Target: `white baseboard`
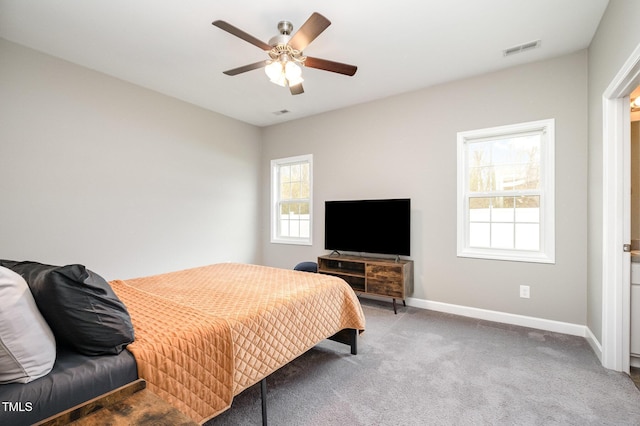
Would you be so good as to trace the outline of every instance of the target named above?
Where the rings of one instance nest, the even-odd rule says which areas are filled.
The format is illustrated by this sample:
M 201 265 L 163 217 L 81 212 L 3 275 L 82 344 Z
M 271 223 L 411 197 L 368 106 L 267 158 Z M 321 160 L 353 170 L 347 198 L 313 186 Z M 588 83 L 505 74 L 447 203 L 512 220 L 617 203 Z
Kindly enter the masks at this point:
M 597 355 L 602 352 L 597 341 L 589 329 L 584 325 L 575 324 L 545 319 L 489 310 L 445 303 L 414 298 L 408 298 L 406 302 L 408 306 L 448 313 L 468 317 L 544 330 L 583 337 L 587 339 Z
M 587 335 L 585 336 L 589 344 L 596 355 L 602 364 L 602 347 L 599 341 L 588 327 L 586 327 Z

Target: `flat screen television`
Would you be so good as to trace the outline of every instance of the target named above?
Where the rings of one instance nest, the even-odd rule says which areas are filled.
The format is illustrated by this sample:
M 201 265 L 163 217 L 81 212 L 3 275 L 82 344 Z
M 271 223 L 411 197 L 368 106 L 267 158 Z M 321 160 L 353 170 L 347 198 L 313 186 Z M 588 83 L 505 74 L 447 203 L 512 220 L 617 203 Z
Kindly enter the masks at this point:
M 378 199 L 370 200 L 325 201 L 325 249 L 335 251 L 362 252 L 366 253 L 410 256 L 410 238 L 411 204 L 410 199 Z

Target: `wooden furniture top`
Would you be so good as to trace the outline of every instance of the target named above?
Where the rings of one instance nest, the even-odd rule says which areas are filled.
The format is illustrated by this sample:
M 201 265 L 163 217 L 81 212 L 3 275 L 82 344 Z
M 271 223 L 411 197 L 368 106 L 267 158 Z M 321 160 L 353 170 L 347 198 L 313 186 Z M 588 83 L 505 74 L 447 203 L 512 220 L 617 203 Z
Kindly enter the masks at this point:
M 175 426 L 181 425 L 188 426 L 194 426 L 198 424 L 155 394 L 146 389 L 146 383 L 143 379 L 138 380 L 44 420 L 36 424 L 36 426 L 54 426 L 70 424 L 76 426 L 101 426 L 105 425 L 116 426 L 134 425 Z
M 413 262 L 413 260 L 389 258 L 370 257 L 366 256 L 348 255 L 324 255 L 318 257 L 320 258 L 330 260 L 351 261 L 355 262 L 372 263 L 381 263 L 386 265 L 391 264 L 399 264 L 401 265 Z

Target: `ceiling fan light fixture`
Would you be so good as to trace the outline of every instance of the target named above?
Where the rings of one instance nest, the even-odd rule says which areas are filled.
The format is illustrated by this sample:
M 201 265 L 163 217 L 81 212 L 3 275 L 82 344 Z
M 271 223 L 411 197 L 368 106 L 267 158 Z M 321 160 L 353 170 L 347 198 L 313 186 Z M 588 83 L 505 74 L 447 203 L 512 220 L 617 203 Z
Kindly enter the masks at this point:
M 285 87 L 286 85 L 293 86 L 301 83 L 305 80 L 301 77 L 302 70 L 300 66 L 293 61 L 288 60 L 288 56 L 284 55 L 279 60 L 275 60 L 269 63 L 265 67 L 265 72 L 272 83 Z
M 284 73 L 287 80 L 290 86 L 293 86 L 301 83 L 304 81 L 301 75 L 302 71 L 301 67 L 294 62 L 289 61 L 284 64 Z
M 283 77 L 285 76 L 280 76 L 280 77 L 274 80 L 269 80 L 273 83 L 278 85 L 282 87 L 286 87 L 287 86 L 287 82 L 286 78 Z
M 265 74 L 269 77 L 270 81 L 274 83 L 284 87 L 286 84 L 285 76 L 284 75 L 282 63 L 278 61 L 273 61 L 265 66 Z

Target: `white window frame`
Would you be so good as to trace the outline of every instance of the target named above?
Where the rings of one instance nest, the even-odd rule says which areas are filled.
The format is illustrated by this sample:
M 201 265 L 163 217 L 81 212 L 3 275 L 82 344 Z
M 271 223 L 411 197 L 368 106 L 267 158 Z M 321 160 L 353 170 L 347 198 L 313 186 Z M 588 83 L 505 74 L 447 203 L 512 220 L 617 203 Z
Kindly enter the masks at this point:
M 462 132 L 457 133 L 457 254 L 460 257 L 542 263 L 555 263 L 555 119 L 549 119 L 536 121 Z M 533 251 L 513 249 L 483 248 L 470 247 L 469 240 L 469 205 L 470 193 L 467 189 L 469 169 L 467 149 L 470 143 L 519 136 L 533 132 L 540 132 L 545 136 L 541 139 L 540 156 L 540 190 L 533 194 L 540 196 L 540 241 L 539 250 Z M 486 193 L 474 193 L 475 196 L 501 196 L 496 192 L 491 191 Z M 532 195 L 531 191 L 513 191 L 513 195 Z
M 311 154 L 303 155 L 271 160 L 271 242 L 281 244 L 308 245 L 312 245 L 313 223 L 313 157 Z M 298 237 L 282 236 L 280 230 L 280 211 L 279 207 L 280 203 L 280 167 L 305 162 L 309 163 L 309 199 L 300 199 L 300 201 L 309 203 L 309 237 Z

